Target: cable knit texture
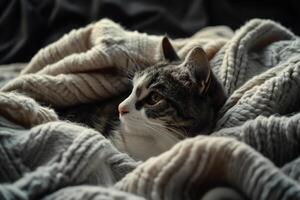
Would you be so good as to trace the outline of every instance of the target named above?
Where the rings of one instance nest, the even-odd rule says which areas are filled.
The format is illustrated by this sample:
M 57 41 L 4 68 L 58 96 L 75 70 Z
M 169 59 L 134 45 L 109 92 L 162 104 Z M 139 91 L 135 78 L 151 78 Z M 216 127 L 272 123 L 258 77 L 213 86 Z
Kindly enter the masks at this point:
M 127 31 L 112 21 L 105 19 L 78 30 L 74 30 L 56 42 L 39 51 L 22 71 L 20 75 L 3 86 L 0 93 L 0 199 L 43 199 L 47 200 L 92 199 L 199 199 L 209 188 L 225 184 L 236 189 L 250 199 L 257 200 L 269 199 L 274 200 L 300 199 L 299 171 L 300 135 L 300 39 L 282 26 L 272 21 L 256 19 L 250 21 L 234 33 L 226 27 L 210 27 L 202 30 L 189 38 L 171 40 L 182 59 L 195 46 L 202 46 L 208 55 L 212 68 L 228 95 L 228 99 L 220 112 L 215 129 L 209 136 L 200 136 L 183 140 L 168 151 L 143 163 L 137 162 L 125 154 L 118 152 L 110 142 L 97 131 L 65 121 L 61 121 L 55 112 L 55 108 L 102 100 L 118 95 L 129 88 L 127 73 L 148 67 L 161 59 L 160 44 L 162 37 Z

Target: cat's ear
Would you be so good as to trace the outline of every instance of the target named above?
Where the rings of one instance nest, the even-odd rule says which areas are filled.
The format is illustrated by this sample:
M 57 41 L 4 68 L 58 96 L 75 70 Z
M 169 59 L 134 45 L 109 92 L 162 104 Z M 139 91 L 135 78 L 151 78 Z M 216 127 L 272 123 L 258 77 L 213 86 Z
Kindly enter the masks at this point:
M 161 49 L 165 60 L 172 61 L 176 61 L 180 60 L 180 59 L 172 45 L 168 38 L 169 37 L 164 36 L 161 42 Z
M 184 66 L 188 67 L 189 74 L 192 81 L 199 85 L 199 89 L 201 93 L 206 92 L 209 86 L 211 78 L 211 71 L 208 59 L 206 54 L 202 48 L 200 47 L 196 47 L 190 51 L 186 57 L 183 63 Z

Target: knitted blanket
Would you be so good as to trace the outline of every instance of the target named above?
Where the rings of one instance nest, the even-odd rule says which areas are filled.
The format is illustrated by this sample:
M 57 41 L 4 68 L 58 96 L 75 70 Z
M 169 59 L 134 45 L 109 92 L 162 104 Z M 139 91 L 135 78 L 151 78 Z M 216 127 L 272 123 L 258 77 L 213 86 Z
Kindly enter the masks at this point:
M 219 114 L 219 118 L 215 130 L 208 136 L 199 136 L 184 140 L 165 153 L 141 163 L 135 161 L 125 154 L 118 152 L 110 142 L 97 131 L 65 121 L 61 121 L 55 111 L 56 108 L 102 100 L 118 95 L 128 89 L 127 73 L 150 66 L 162 58 L 159 46 L 162 37 L 127 31 L 110 20 L 102 20 L 81 29 L 72 31 L 56 42 L 38 52 L 17 78 L 13 79 L 0 89 L 0 199 L 43 199 L 47 200 L 94 199 L 200 199 L 207 189 L 219 185 L 227 185 L 239 191 L 250 199 L 300 199 L 299 153 L 300 113 L 300 39 L 287 29 L 272 21 L 255 19 L 247 23 L 233 34 L 227 27 L 215 27 L 204 29 L 189 38 L 171 40 L 180 56 L 184 57 L 189 50 L 195 46 L 201 45 L 208 55 L 213 70 L 222 83 L 229 97 Z

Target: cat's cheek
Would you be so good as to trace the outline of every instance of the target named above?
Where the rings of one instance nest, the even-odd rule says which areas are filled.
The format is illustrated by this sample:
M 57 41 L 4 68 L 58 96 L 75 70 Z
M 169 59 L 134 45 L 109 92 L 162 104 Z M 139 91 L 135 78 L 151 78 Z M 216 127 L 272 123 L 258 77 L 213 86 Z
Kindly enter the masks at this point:
M 120 115 L 119 119 L 123 127 L 126 123 L 125 122 L 125 121 L 124 117 L 121 117 Z
M 141 112 L 141 117 L 147 120 L 149 120 L 149 118 L 147 114 L 147 112 L 148 112 L 146 108 L 142 108 L 144 109 L 141 109 L 140 114 Z
M 129 130 L 128 125 L 127 124 L 124 118 L 125 117 L 120 117 L 121 126 L 127 133 Z
M 128 133 L 130 132 L 130 131 L 128 126 L 124 125 L 123 128 L 127 134 Z

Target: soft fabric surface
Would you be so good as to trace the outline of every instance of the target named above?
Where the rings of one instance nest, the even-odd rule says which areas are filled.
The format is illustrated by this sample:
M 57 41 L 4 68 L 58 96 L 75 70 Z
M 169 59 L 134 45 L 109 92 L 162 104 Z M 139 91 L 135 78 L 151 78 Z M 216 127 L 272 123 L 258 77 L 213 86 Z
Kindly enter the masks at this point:
M 299 96 L 300 40 L 292 33 L 275 22 L 255 19 L 249 22 L 233 34 L 227 27 L 209 28 L 201 31 L 190 38 L 173 40 L 174 45 L 182 58 L 193 46 L 202 45 L 208 55 L 213 70 L 223 85 L 229 97 L 220 113 L 215 131 L 208 136 L 200 136 L 184 140 L 162 155 L 150 159 L 143 163 L 136 162 L 128 156 L 117 151 L 109 141 L 96 131 L 67 122 L 61 121 L 55 112 L 55 108 L 102 100 L 115 96 L 128 89 L 127 71 L 132 72 L 140 68 L 145 68 L 161 59 L 159 48 L 162 37 L 126 31 L 118 25 L 108 20 L 104 20 L 72 32 L 39 52 L 26 67 L 19 76 L 2 87 L 0 95 L 0 133 L 1 137 L 0 186 L 0 199 L 163 199 L 199 199 L 209 189 L 216 186 L 225 185 L 234 188 L 250 199 L 300 199 L 299 170 L 299 135 L 300 131 Z
M 16 77 L 20 74 L 20 71 L 27 65 L 24 63 L 14 63 L 16 64 L 0 65 L 1 69 L 0 70 L 0 88 L 6 84 L 7 82 Z

